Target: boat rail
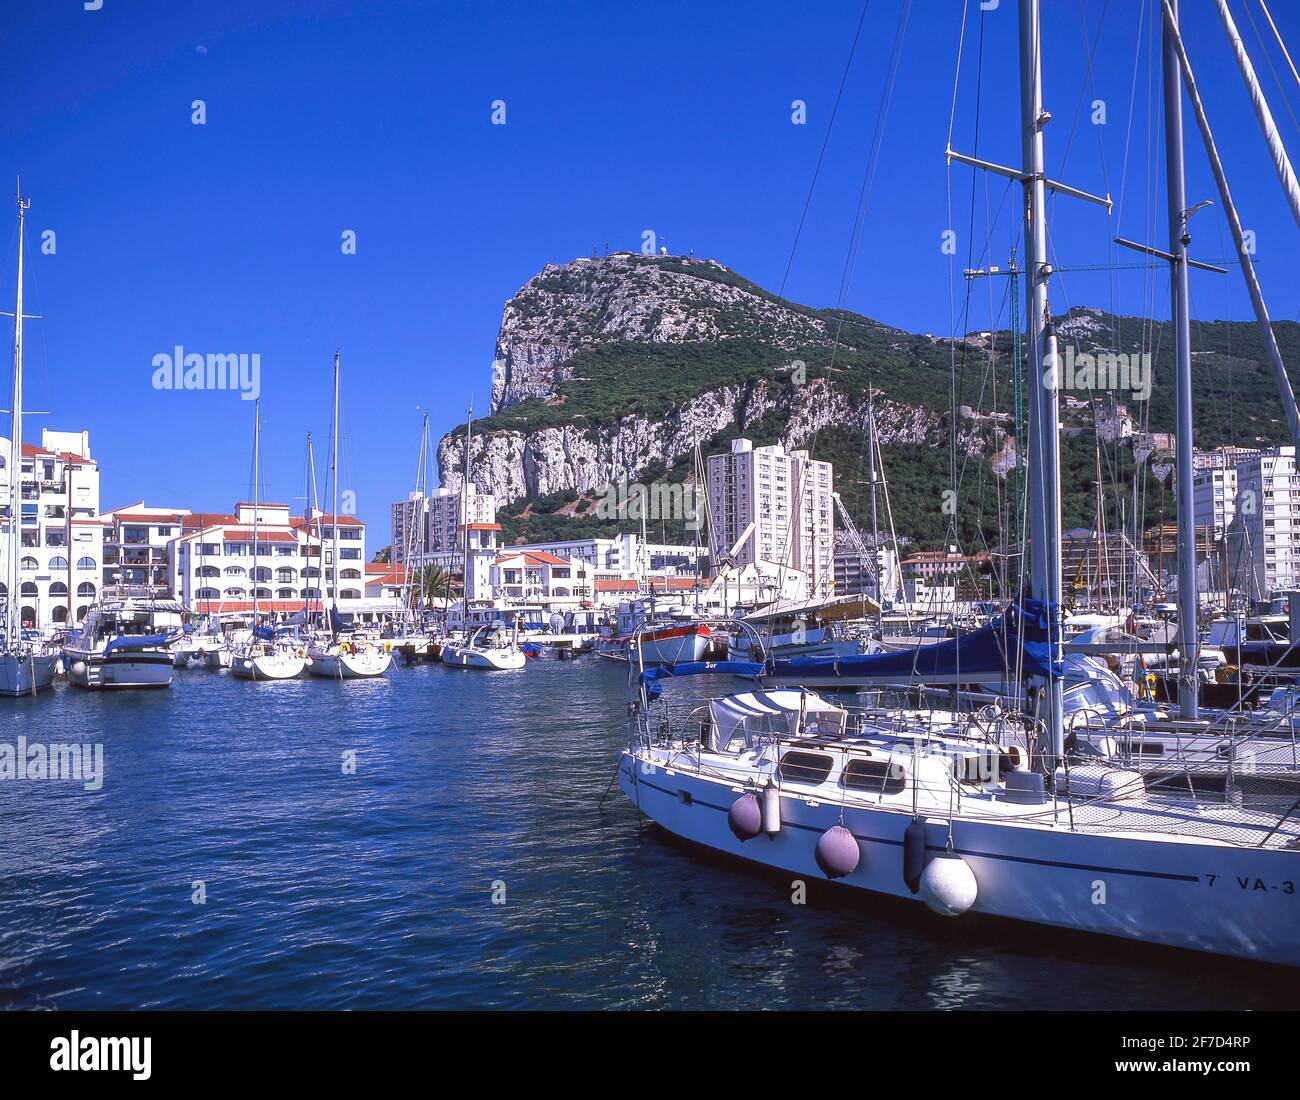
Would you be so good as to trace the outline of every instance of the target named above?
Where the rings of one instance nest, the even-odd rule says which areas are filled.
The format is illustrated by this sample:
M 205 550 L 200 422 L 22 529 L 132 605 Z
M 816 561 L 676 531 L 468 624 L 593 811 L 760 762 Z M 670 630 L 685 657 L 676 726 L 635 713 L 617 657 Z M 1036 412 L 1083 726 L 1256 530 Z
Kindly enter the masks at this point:
M 982 753 L 1000 769 L 1006 749 L 1035 743 L 1041 725 L 1027 716 L 1016 716 L 1022 740 L 1000 736 L 1014 727 L 989 721 L 994 715 L 954 715 L 951 722 L 928 723 L 915 712 L 844 708 L 851 718 L 842 736 L 759 734 L 754 747 L 766 760 L 761 769 L 741 757 L 705 749 L 713 720 L 709 702 L 660 700 L 633 710 L 630 749 L 648 766 L 680 770 L 756 793 L 769 780 L 786 796 L 863 808 L 893 808 L 909 813 L 917 798 L 925 817 L 1054 827 L 1080 833 L 1147 833 L 1241 847 L 1300 850 L 1300 771 L 1260 768 L 1244 751 L 1197 763 L 1187 752 L 1163 771 L 1134 767 L 1136 756 L 1120 751 L 1109 758 L 1073 753 L 1058 772 L 1046 775 L 1042 807 L 1011 806 L 1002 787 L 1006 773 L 979 776 L 970 771 L 970 759 Z M 906 795 L 891 799 L 884 788 L 863 790 L 846 787 L 843 778 L 850 759 L 880 758 L 882 752 L 949 756 L 952 766 L 926 772 L 937 781 L 907 781 Z M 815 784 L 790 779 L 776 763 L 789 750 L 824 752 L 836 759 L 827 781 Z M 1042 761 L 1033 756 L 1034 771 Z

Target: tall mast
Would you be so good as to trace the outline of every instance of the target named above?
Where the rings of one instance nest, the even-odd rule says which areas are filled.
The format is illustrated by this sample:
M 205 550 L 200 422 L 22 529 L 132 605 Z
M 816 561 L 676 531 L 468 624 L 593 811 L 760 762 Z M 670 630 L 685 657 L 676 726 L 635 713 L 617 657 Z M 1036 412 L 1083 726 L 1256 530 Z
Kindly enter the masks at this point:
M 1059 472 L 1059 421 L 1056 336 L 1049 314 L 1047 283 L 1052 271 L 1047 259 L 1043 128 L 1052 117 L 1042 109 L 1040 0 L 1019 0 L 1022 149 L 1022 179 L 1025 191 L 1026 293 L 1032 386 L 1029 404 L 1029 426 L 1032 563 L 1032 595 L 1053 605 L 1053 615 L 1057 615 L 1062 604 L 1061 519 Z M 1062 685 L 1058 677 L 1048 676 L 1045 713 L 1050 750 L 1055 761 L 1063 754 L 1064 731 Z M 1054 624 L 1051 630 L 1051 656 L 1054 662 L 1061 657 L 1058 629 Z
M 472 429 L 472 401 L 467 410 L 467 421 L 461 503 L 461 519 L 463 530 L 462 593 L 463 626 L 468 634 L 469 629 L 468 610 L 470 537 L 468 514 L 468 490 L 470 474 L 470 464 Z
M 254 511 L 252 531 L 253 560 L 250 579 L 252 583 L 253 625 L 254 639 L 255 641 L 258 618 L 258 604 L 256 575 L 258 556 L 258 530 L 260 518 L 259 497 L 260 467 L 260 398 L 255 401 L 255 420 L 253 470 L 253 503 Z
M 877 500 L 876 448 L 877 444 L 874 419 L 874 390 L 869 385 L 868 402 L 868 450 L 870 470 L 869 479 L 873 539 L 872 546 L 874 585 L 874 596 L 877 607 L 881 606 L 883 594 L 883 587 L 880 574 L 880 560 Z
M 1180 662 L 1178 685 L 1180 717 L 1194 720 L 1199 717 L 1196 675 L 1198 660 L 1198 592 L 1196 564 L 1189 298 L 1187 247 L 1189 241 L 1184 179 L 1182 116 L 1182 89 L 1175 29 L 1169 15 L 1177 16 L 1177 0 L 1172 0 L 1162 21 L 1162 67 L 1166 152 L 1167 205 L 1172 293 L 1171 308 L 1174 337 L 1176 421 L 1176 506 L 1178 561 L 1178 643 Z
M 17 284 L 14 330 L 12 416 L 9 475 L 10 503 L 8 560 L 7 617 L 6 643 L 12 648 L 17 646 L 20 638 L 20 574 L 19 570 L 22 473 L 22 333 L 23 311 L 23 260 L 24 216 L 31 203 L 23 198 L 19 189 L 18 200 Z
M 331 459 L 330 471 L 332 486 L 332 557 L 331 580 L 333 595 L 333 607 L 336 612 L 339 594 L 338 587 L 339 536 L 338 531 L 338 460 L 339 442 L 338 438 L 339 418 L 339 388 L 340 354 L 337 350 L 334 357 L 333 380 Z

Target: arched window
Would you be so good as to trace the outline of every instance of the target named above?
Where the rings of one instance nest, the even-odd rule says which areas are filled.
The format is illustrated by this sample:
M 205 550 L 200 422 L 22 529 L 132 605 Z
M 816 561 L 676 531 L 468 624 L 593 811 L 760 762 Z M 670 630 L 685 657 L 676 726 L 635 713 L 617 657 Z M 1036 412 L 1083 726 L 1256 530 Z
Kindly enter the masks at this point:
M 51 584 L 49 590 L 49 594 L 51 598 L 66 598 L 68 594 L 68 590 L 67 586 L 64 582 L 58 581 Z
M 0 598 L 7 598 L 8 594 L 8 590 L 7 585 L 0 581 Z
M 196 576 L 200 578 L 216 578 L 221 575 L 218 567 L 209 565 L 199 567 L 196 571 Z
M 84 597 L 93 599 L 96 593 L 96 586 L 90 582 L 83 582 L 78 585 L 77 592 L 78 597 Z
M 225 590 L 224 596 L 231 598 L 236 598 L 241 599 L 245 597 L 246 593 L 245 589 L 238 587 L 230 587 Z
M 226 576 L 243 576 L 246 574 L 246 570 L 240 566 L 230 566 L 225 568 L 224 572 Z
M 251 578 L 254 582 L 263 583 L 271 581 L 271 571 L 269 567 L 256 567 L 251 572 Z
M 76 617 L 78 622 L 83 621 L 88 611 L 88 605 L 79 605 L 76 612 Z
M 33 598 L 38 595 L 37 586 L 32 582 L 23 582 L 20 591 L 20 596 L 26 598 Z
M 352 579 L 360 579 L 361 575 L 360 571 L 356 569 L 342 569 L 339 574 L 340 578 L 345 580 Z
M 340 594 L 340 599 L 360 599 L 360 591 L 353 589 L 343 589 Z
M 20 562 L 20 567 L 25 570 L 36 570 L 38 567 L 38 562 L 33 556 L 24 556 Z
M 49 568 L 51 571 L 66 570 L 68 567 L 68 561 L 65 557 L 59 556 L 53 556 L 49 562 Z
M 78 559 L 77 565 L 77 569 L 82 570 L 93 570 L 97 568 L 95 560 L 89 556 L 84 556 Z
M 293 583 L 296 579 L 296 571 L 292 568 L 279 568 L 276 573 L 276 577 L 277 583 Z
M 304 579 L 311 578 L 319 578 L 320 574 L 319 568 L 310 565 L 305 567 L 304 567 L 301 574 Z
M 52 613 L 52 621 L 56 623 L 65 623 L 67 620 L 67 609 L 65 605 L 60 604 L 55 606 Z
M 196 598 L 202 600 L 216 600 L 220 598 L 220 594 L 216 588 L 200 588 L 196 594 Z
M 303 590 L 303 599 L 319 599 L 321 595 L 319 588 L 308 587 Z
M 35 626 L 36 616 L 34 607 L 25 605 L 21 609 L 20 617 L 23 628 L 32 628 Z
M 295 589 L 286 587 L 278 589 L 277 594 L 277 598 L 282 599 L 295 599 Z
M 271 598 L 271 592 L 269 588 L 257 587 L 254 592 L 254 597 L 261 599 L 267 599 Z

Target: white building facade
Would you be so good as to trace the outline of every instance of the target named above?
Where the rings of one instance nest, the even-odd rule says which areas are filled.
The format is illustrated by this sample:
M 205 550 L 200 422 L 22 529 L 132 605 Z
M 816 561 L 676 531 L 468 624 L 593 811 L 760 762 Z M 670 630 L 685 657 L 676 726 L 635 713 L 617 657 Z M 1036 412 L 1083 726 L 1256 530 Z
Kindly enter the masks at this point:
M 707 487 L 710 505 L 710 555 L 716 569 L 753 523 L 754 531 L 734 555 L 737 565 L 756 564 L 765 575 L 795 569 L 804 575 L 804 596 L 810 599 L 830 595 L 834 590 L 834 535 L 833 470 L 831 463 L 812 460 L 804 450 L 787 453 L 781 445 L 755 447 L 748 438 L 733 439 L 729 453 L 709 456 L 707 463 Z
M 1234 515 L 1228 530 L 1228 569 L 1233 587 L 1259 598 L 1296 587 L 1300 580 L 1300 477 L 1297 473 L 1295 446 L 1284 446 L 1248 459 L 1237 466 Z
M 8 469 L 10 440 L 0 438 L 0 512 L 6 526 L 18 521 L 20 534 L 18 596 L 22 625 L 48 631 L 80 622 L 98 596 L 102 579 L 103 526 L 99 519 L 100 470 L 91 455 L 88 433 L 45 430 L 39 447 L 23 443 L 21 476 Z M 0 540 L 0 599 L 8 600 L 8 538 Z

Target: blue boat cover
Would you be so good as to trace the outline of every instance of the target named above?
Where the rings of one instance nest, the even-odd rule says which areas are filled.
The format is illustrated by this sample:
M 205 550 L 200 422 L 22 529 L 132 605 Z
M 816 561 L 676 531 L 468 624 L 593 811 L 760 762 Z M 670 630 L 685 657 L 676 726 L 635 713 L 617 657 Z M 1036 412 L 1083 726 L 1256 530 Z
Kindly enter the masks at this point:
M 259 624 L 255 626 L 253 633 L 257 637 L 269 641 L 273 641 L 275 637 L 275 631 L 273 626 Z
M 763 673 L 763 665 L 757 662 L 731 661 L 718 661 L 714 662 L 686 662 L 653 666 L 642 671 L 640 679 L 649 699 L 657 699 L 662 692 L 662 685 L 654 682 L 660 679 L 671 677 L 707 674 L 728 674 L 743 677 L 757 677 Z
M 104 648 L 104 655 L 120 650 L 130 650 L 162 647 L 168 645 L 175 639 L 176 635 L 162 634 L 143 636 L 119 636 L 109 641 Z
M 1062 677 L 1062 662 L 1051 663 L 1049 651 L 1049 621 L 1058 641 L 1060 637 L 1059 610 L 1045 601 L 1027 600 L 1009 607 L 999 620 L 952 639 L 908 650 L 852 656 L 806 656 L 769 660 L 767 675 L 796 678 L 802 675 L 841 676 L 845 679 L 923 683 L 933 678 L 983 674 L 1014 675 L 1019 654 L 1023 654 L 1022 677 Z

